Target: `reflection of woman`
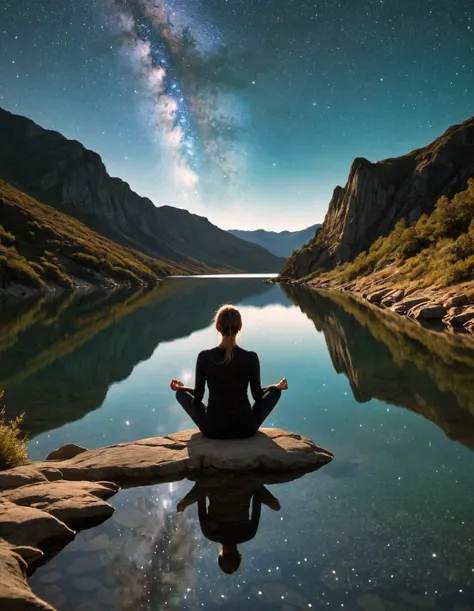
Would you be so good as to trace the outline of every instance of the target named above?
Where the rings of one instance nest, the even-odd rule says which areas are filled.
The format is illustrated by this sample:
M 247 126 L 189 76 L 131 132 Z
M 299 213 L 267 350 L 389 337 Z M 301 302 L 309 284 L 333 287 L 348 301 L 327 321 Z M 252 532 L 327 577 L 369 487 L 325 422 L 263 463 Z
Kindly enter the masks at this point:
M 195 388 L 185 387 L 181 381 L 171 380 L 171 389 L 175 391 L 177 399 L 205 436 L 216 438 L 243 438 L 253 436 L 278 402 L 282 391 L 288 388 L 287 380 L 283 379 L 277 384 L 262 388 L 260 378 L 260 366 L 257 354 L 240 348 L 236 343 L 236 337 L 242 327 L 241 315 L 234 306 L 226 305 L 219 309 L 215 318 L 216 327 L 221 336 L 221 342 L 217 347 L 200 352 L 197 360 L 196 369 Z M 209 389 L 209 399 L 207 408 L 202 402 L 206 382 Z M 255 403 L 251 406 L 247 394 L 249 385 Z
M 262 484 L 252 488 L 245 488 L 238 490 L 229 490 L 225 487 L 210 489 L 206 489 L 198 481 L 188 494 L 176 505 L 179 513 L 192 504 L 198 502 L 198 513 L 201 529 L 204 536 L 210 540 L 221 544 L 218 556 L 218 565 L 224 573 L 231 574 L 239 569 L 241 562 L 241 554 L 236 545 L 249 541 L 256 536 L 259 523 L 262 503 L 276 511 L 280 509 L 280 503 Z M 209 504 L 206 508 L 206 499 L 209 499 Z

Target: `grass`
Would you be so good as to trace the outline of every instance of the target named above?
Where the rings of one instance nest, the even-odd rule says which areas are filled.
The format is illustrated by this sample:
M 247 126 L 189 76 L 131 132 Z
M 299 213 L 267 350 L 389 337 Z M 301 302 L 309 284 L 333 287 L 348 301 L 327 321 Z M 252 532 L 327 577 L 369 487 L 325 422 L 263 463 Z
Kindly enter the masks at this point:
M 12 420 L 6 420 L 6 415 L 5 408 L 0 408 L 0 470 L 9 469 L 24 464 L 27 460 L 27 437 L 21 433 L 20 426 L 23 420 L 23 414 Z M 3 396 L 3 392 L 0 392 L 0 401 Z
M 96 233 L 75 219 L 37 201 L 0 179 L 0 289 L 19 284 L 39 289 L 44 288 L 48 285 L 71 289 L 83 283 L 104 285 L 116 284 L 132 286 L 157 284 L 160 276 L 184 273 L 188 271 L 178 264 L 156 259 L 120 245 Z
M 389 266 L 396 267 L 396 279 L 408 281 L 421 288 L 429 286 L 443 287 L 472 280 L 474 276 L 474 180 L 470 179 L 466 190 L 456 194 L 452 199 L 441 197 L 430 215 L 424 215 L 410 227 L 405 220 L 400 220 L 388 236 L 379 238 L 373 243 L 368 252 L 362 252 L 351 262 L 338 266 L 329 272 L 322 274 L 317 278 L 346 282 L 377 272 Z

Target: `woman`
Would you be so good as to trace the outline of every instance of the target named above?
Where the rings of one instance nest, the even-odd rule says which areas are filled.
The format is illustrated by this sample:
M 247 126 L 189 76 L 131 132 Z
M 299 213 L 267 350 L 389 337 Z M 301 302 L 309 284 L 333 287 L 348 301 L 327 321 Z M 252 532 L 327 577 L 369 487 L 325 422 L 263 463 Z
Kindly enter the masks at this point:
M 220 345 L 212 349 L 203 351 L 198 355 L 196 367 L 195 388 L 185 387 L 182 382 L 172 379 L 170 386 L 176 395 L 178 401 L 206 437 L 225 439 L 250 437 L 254 435 L 280 399 L 281 391 L 288 388 L 287 380 L 283 379 L 277 384 L 262 388 L 260 378 L 260 366 L 257 354 L 240 348 L 236 343 L 236 337 L 242 327 L 241 315 L 233 305 L 224 305 L 218 311 L 215 318 L 216 329 L 221 335 Z M 207 407 L 202 403 L 206 382 L 209 390 L 209 399 Z M 255 403 L 251 406 L 247 393 L 249 385 Z

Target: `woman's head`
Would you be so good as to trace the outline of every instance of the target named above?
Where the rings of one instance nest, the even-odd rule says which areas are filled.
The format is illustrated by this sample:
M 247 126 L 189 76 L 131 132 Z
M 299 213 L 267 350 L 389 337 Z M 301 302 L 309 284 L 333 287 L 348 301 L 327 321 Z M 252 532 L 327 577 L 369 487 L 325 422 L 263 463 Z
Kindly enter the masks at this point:
M 228 574 L 232 574 L 238 570 L 240 566 L 242 557 L 239 551 L 236 546 L 222 546 L 219 552 L 218 557 L 218 564 L 220 568 L 224 573 Z
M 228 304 L 221 307 L 217 312 L 215 318 L 215 323 L 217 331 L 220 333 L 225 341 L 225 354 L 224 363 L 229 363 L 233 357 L 233 351 L 236 344 L 236 337 L 242 327 L 242 321 L 240 313 L 234 306 Z
M 228 304 L 222 306 L 217 312 L 215 318 L 215 323 L 217 331 L 225 337 L 233 336 L 235 337 L 242 328 L 242 321 L 240 313 L 233 305 Z

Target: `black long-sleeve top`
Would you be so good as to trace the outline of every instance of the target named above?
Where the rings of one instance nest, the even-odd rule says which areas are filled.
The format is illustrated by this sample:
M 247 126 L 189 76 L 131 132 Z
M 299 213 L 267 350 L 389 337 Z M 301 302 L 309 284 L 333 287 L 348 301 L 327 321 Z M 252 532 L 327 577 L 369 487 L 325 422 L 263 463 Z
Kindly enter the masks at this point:
M 260 365 L 257 353 L 235 347 L 232 360 L 228 363 L 224 363 L 225 353 L 223 348 L 217 347 L 212 349 L 203 351 L 198 355 L 196 366 L 194 397 L 196 403 L 202 402 L 206 383 L 209 390 L 209 397 L 206 415 L 207 425 L 225 435 L 226 431 L 236 435 L 240 431 L 243 436 L 255 425 L 248 395 L 249 386 L 254 401 L 258 401 L 263 396 L 264 390 L 261 385 L 260 374 Z

